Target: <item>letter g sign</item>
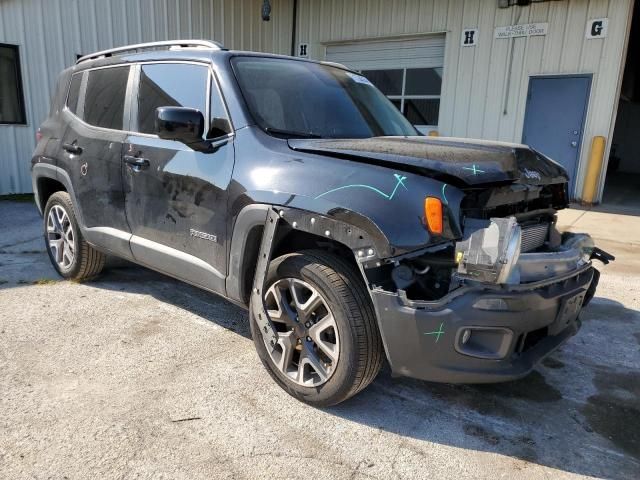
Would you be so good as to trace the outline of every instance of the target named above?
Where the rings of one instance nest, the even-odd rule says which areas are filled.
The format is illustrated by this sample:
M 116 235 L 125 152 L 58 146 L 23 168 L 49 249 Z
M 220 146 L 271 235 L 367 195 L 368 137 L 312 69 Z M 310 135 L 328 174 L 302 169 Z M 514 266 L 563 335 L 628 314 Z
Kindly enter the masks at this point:
M 604 38 L 607 36 L 608 26 L 608 18 L 603 18 L 601 19 L 595 19 L 589 20 L 587 24 L 586 37 L 587 39 L 591 39 Z

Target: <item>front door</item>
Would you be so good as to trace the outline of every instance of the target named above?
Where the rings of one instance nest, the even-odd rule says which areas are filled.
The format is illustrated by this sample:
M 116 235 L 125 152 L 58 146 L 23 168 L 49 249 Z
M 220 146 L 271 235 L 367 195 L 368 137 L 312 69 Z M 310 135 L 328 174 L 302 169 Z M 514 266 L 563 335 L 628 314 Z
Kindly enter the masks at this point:
M 226 248 L 227 190 L 233 169 L 234 151 L 232 134 L 213 139 L 214 148 L 208 153 L 199 152 L 180 142 L 160 139 L 155 134 L 155 112 L 158 107 L 175 106 L 199 109 L 207 118 L 226 116 L 226 111 L 215 80 L 208 66 L 190 63 L 151 63 L 137 66 L 137 101 L 132 101 L 132 129 L 138 133 L 133 133 L 127 138 L 124 148 L 123 176 L 125 185 L 126 215 L 132 232 L 131 249 L 136 260 L 152 268 L 213 291 L 223 293 L 227 266 Z M 141 165 L 137 166 L 127 162 L 132 157 L 140 159 Z
M 569 76 L 555 76 L 531 77 L 529 87 L 523 134 L 523 142 L 563 165 L 569 174 L 570 180 L 570 197 L 575 198 L 575 177 L 579 160 L 591 83 L 591 75 L 571 75 Z

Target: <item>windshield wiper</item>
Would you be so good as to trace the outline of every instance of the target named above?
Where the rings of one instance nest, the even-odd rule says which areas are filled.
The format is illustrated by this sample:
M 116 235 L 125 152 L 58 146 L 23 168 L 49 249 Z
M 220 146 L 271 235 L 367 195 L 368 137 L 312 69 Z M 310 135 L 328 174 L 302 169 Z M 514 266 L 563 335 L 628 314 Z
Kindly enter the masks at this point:
M 323 138 L 319 135 L 313 134 L 309 132 L 299 132 L 280 129 L 270 127 L 266 127 L 264 130 L 268 133 L 276 135 L 280 135 L 289 137 L 302 138 L 307 138 L 311 139 L 316 138 Z

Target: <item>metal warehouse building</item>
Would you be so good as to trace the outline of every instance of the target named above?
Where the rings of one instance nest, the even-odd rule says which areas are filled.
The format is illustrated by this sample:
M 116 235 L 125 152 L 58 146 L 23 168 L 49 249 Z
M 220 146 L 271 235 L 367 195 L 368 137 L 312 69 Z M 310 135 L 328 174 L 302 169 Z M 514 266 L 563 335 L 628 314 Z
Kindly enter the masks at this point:
M 640 77 L 637 66 L 640 55 L 640 21 L 634 0 L 155 0 L 0 0 L 0 194 L 30 192 L 29 164 L 38 125 L 45 118 L 58 71 L 74 63 L 78 55 L 126 44 L 178 38 L 203 38 L 221 41 L 227 48 L 287 54 L 342 63 L 368 76 L 423 133 L 527 143 L 563 164 L 572 176 L 572 195 L 577 199 L 603 201 L 625 206 L 637 205 L 640 192 L 640 148 L 635 138 L 640 130 Z

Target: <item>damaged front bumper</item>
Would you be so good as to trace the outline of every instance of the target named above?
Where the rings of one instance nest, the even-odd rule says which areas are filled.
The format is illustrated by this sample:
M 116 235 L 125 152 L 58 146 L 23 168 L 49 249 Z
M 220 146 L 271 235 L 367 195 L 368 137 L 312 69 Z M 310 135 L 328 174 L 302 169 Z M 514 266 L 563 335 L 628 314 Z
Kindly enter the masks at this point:
M 554 252 L 520 254 L 518 260 L 510 267 L 508 279 L 503 283 L 467 280 L 462 285 L 440 299 L 427 301 L 409 299 L 403 289 L 393 292 L 375 287 L 371 293 L 378 316 L 383 342 L 394 374 L 431 381 L 453 383 L 486 383 L 513 380 L 527 375 L 537 363 L 576 333 L 580 327 L 579 313 L 594 295 L 600 274 L 591 264 L 591 257 L 607 262 L 614 258 L 594 247 L 589 235 L 565 235 L 560 247 Z
M 505 381 L 519 378 L 528 374 L 538 362 L 577 332 L 580 326 L 579 313 L 586 299 L 590 298 L 597 283 L 598 273 L 590 264 L 578 270 L 549 280 L 519 286 L 476 286 L 462 287 L 438 301 L 411 301 L 401 294 L 378 290 L 371 291 L 378 316 L 382 335 L 393 373 L 431 381 L 453 383 L 484 383 Z

